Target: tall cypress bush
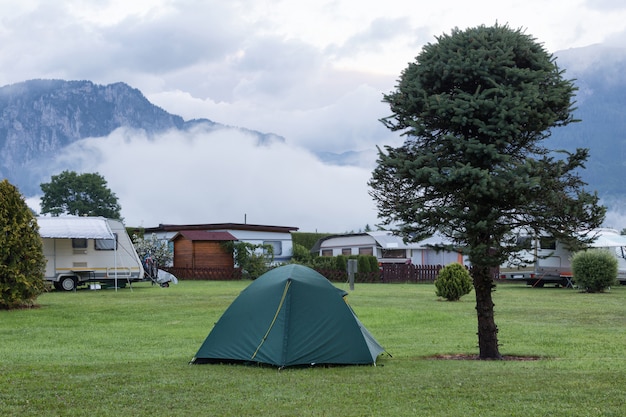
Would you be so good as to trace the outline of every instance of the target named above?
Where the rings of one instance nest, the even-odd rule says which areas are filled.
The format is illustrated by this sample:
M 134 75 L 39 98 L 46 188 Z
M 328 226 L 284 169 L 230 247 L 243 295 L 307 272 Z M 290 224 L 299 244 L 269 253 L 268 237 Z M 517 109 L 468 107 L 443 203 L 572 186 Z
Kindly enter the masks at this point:
M 36 299 L 44 290 L 45 259 L 38 226 L 35 217 L 26 204 L 18 189 L 5 179 L 0 184 L 0 309 L 10 309 L 33 305 Z
M 367 273 L 371 272 L 370 263 L 368 257 L 368 256 L 363 255 L 359 255 L 357 259 L 357 264 L 358 272 L 361 273 Z
M 347 271 L 347 262 L 348 258 L 344 255 L 339 255 L 335 257 L 335 269 L 339 271 Z

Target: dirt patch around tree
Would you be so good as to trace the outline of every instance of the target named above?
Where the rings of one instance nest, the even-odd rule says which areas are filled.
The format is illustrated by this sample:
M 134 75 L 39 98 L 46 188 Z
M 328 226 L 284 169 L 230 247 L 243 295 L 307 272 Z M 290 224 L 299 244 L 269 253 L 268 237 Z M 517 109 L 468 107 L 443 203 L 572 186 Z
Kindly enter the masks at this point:
M 434 355 L 426 358 L 433 360 L 497 360 L 499 359 L 480 359 L 479 355 L 473 354 L 440 354 L 438 355 Z M 543 359 L 538 356 L 526 356 L 506 355 L 502 355 L 502 358 L 499 360 L 509 361 L 537 361 Z

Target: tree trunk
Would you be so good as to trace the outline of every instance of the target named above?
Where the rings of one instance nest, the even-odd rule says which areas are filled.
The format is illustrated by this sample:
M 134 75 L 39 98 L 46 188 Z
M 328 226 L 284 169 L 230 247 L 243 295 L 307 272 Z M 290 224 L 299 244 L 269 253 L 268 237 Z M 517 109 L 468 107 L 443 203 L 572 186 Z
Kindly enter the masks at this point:
M 502 359 L 499 349 L 497 334 L 498 330 L 494 318 L 494 304 L 492 300 L 493 279 L 489 267 L 475 265 L 472 269 L 473 280 L 476 297 L 476 307 L 478 319 L 478 331 L 479 353 L 480 359 Z

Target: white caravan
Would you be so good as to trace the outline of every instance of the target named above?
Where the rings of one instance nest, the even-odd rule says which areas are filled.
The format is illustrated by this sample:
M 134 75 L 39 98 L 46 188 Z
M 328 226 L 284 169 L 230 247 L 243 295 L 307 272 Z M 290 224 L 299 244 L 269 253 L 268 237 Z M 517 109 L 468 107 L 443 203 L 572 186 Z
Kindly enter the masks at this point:
M 542 237 L 538 239 L 533 239 L 529 237 L 521 237 L 527 240 L 527 248 L 519 254 L 523 262 L 519 265 L 503 264 L 500 268 L 500 278 L 513 281 L 524 281 L 529 285 L 541 287 L 548 283 L 569 287 L 573 287 L 571 264 L 572 253 L 560 242 L 550 237 Z M 618 230 L 603 228 L 593 230 L 592 235 L 596 237 L 590 247 L 605 249 L 615 256 L 618 262 L 618 279 L 621 284 L 626 285 L 626 236 L 618 234 Z
M 144 269 L 141 261 L 124 226 L 120 221 L 98 217 L 38 217 L 39 233 L 42 239 L 44 255 L 47 261 L 45 279 L 52 282 L 57 290 L 74 291 L 77 286 L 89 283 L 102 283 L 117 288 L 144 279 Z

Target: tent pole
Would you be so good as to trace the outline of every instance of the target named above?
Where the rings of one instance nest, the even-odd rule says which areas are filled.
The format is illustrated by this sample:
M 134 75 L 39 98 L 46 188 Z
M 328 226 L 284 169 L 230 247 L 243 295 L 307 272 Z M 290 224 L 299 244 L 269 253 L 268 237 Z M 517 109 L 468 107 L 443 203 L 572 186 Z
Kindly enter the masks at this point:
M 117 257 L 117 241 L 116 236 L 113 232 L 109 224 L 108 219 L 105 218 L 105 223 L 108 230 L 112 237 L 113 241 L 114 249 L 113 254 L 114 252 L 114 274 L 115 290 L 117 293 L 118 289 L 118 278 Z

